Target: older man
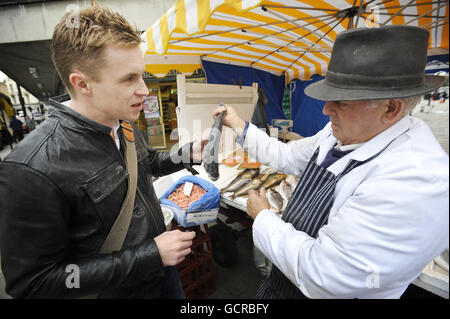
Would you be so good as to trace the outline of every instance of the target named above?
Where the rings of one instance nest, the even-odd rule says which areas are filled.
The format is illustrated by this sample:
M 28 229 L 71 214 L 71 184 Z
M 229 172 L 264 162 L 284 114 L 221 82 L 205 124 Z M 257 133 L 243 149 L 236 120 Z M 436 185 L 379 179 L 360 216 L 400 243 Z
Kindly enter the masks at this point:
M 269 277 L 263 281 L 257 294 L 262 298 L 399 298 L 411 282 L 417 278 L 425 266 L 448 246 L 449 186 L 448 156 L 443 150 L 425 123 L 408 115 L 422 95 L 439 87 L 444 82 L 440 77 L 424 75 L 429 33 L 421 28 L 405 26 L 394 26 L 372 29 L 360 29 L 344 32 L 337 37 L 325 79 L 306 88 L 308 96 L 327 101 L 323 111 L 331 120 L 317 135 L 287 145 L 269 137 L 250 124 L 242 121 L 230 107 L 223 119 L 224 124 L 234 128 L 251 156 L 279 171 L 300 176 L 300 181 L 281 219 L 271 209 L 264 190 L 250 192 L 247 204 L 247 212 L 253 219 L 253 237 L 255 244 L 275 265 Z M 223 109 L 217 108 L 215 115 Z

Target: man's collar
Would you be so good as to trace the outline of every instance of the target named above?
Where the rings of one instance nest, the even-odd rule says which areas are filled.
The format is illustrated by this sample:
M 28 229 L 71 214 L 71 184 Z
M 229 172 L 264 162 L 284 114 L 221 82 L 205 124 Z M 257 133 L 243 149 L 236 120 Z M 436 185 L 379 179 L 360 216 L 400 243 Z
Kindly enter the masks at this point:
M 70 96 L 67 94 L 56 96 L 56 97 L 49 98 L 49 102 L 53 109 L 57 112 L 61 113 L 71 122 L 77 127 L 83 127 L 83 128 L 106 134 L 110 134 L 111 128 L 107 126 L 101 124 L 86 117 L 75 111 L 67 105 L 70 100 Z
M 328 170 L 335 174 L 337 174 L 344 169 L 350 159 L 358 161 L 365 161 L 381 151 L 391 142 L 410 128 L 411 124 L 409 116 L 405 116 L 392 126 L 377 135 L 370 140 L 364 143 L 359 147 L 342 158 L 331 165 Z M 331 133 L 331 127 L 327 126 L 330 132 L 330 136 L 321 143 L 320 148 L 319 159 L 322 152 L 322 160 L 329 149 L 335 145 L 337 141 L 335 137 Z
M 390 143 L 399 136 L 405 132 L 410 128 L 411 124 L 409 116 L 405 116 L 392 126 L 383 131 L 365 143 L 359 148 L 349 154 L 350 158 L 359 161 L 364 161 L 375 155 L 386 147 Z

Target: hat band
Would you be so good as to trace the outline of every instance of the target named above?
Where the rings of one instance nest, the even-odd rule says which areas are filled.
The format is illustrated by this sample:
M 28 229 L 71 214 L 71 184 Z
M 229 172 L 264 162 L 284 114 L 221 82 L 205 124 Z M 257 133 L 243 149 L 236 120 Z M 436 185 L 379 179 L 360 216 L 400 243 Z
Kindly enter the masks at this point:
M 352 74 L 336 73 L 328 70 L 326 74 L 326 83 L 337 88 L 350 89 L 365 89 L 385 91 L 396 89 L 408 89 L 416 87 L 424 83 L 425 75 L 424 73 L 409 75 L 402 75 L 384 76 L 372 75 L 370 76 L 366 75 Z

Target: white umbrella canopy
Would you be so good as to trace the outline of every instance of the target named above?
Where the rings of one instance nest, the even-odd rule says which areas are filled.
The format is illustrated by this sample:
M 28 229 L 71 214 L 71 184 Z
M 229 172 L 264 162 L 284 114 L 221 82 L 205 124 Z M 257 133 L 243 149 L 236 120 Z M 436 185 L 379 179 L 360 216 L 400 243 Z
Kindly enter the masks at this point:
M 287 83 L 294 79 L 308 80 L 313 74 L 325 75 L 335 38 L 342 31 L 353 28 L 370 27 L 378 27 L 384 25 L 414 25 L 429 29 L 429 48 L 448 48 L 449 8 L 447 1 L 417 0 L 277 0 L 272 1 L 260 0 L 178 0 L 172 8 L 142 34 L 143 42 L 142 46 L 145 53 L 146 71 L 158 77 L 164 77 L 171 69 L 188 75 L 201 67 L 201 60 L 204 60 L 250 67 L 270 72 L 276 75 L 285 75 Z

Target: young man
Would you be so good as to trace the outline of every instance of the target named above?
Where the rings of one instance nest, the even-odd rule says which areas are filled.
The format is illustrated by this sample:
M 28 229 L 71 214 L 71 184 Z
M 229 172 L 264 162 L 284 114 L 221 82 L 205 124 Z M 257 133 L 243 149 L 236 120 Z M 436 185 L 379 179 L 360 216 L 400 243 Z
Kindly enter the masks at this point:
M 287 145 L 269 137 L 238 117 L 232 108 L 228 107 L 222 122 L 239 133 L 249 154 L 260 162 L 282 172 L 301 177 L 281 219 L 271 209 L 264 190 L 248 192 L 247 214 L 253 218 L 253 237 L 255 244 L 274 264 L 269 277 L 263 281 L 256 297 L 263 298 L 399 298 L 411 282 L 417 278 L 428 263 L 448 247 L 449 227 L 449 158 L 425 123 L 409 114 L 423 95 L 441 86 L 444 78 L 424 75 L 429 32 L 421 28 L 406 26 L 394 26 L 371 29 L 364 28 L 343 32 L 336 38 L 326 78 L 307 87 L 305 93 L 314 98 L 327 101 L 322 112 L 330 116 L 330 122 L 316 135 Z M 218 108 L 215 115 L 224 109 Z
M 192 159 L 201 160 L 201 146 L 194 155 L 192 144 L 186 145 L 175 154 L 161 153 L 149 148 L 132 124 L 140 114 L 144 97 L 149 93 L 141 75 L 145 70 L 139 35 L 122 16 L 105 8 L 94 6 L 80 11 L 73 20 L 73 13 L 66 14 L 55 28 L 52 41 L 53 62 L 70 95 L 51 98 L 52 111 L 46 121 L 21 143 L 0 166 L 0 241 L 2 269 L 6 280 L 6 291 L 14 298 L 79 298 L 89 296 L 104 298 L 184 298 L 176 266 L 189 252 L 196 232 L 166 231 L 162 212 L 152 184 L 152 177 L 169 174 L 184 168 Z M 122 247 L 106 253 L 102 248 L 117 220 L 131 183 L 131 171 L 127 169 L 128 158 L 125 154 L 134 140 L 137 157 L 137 183 L 132 214 Z M 173 159 L 187 158 L 186 164 Z

